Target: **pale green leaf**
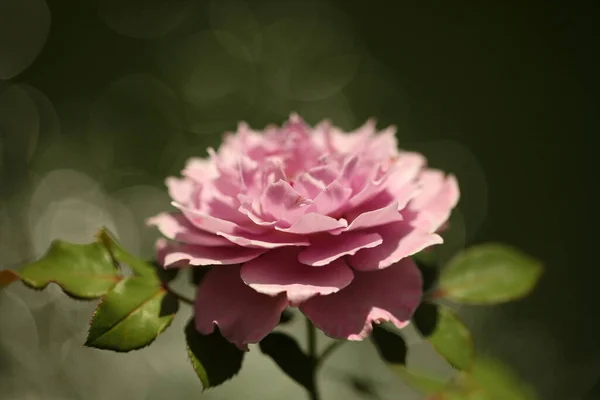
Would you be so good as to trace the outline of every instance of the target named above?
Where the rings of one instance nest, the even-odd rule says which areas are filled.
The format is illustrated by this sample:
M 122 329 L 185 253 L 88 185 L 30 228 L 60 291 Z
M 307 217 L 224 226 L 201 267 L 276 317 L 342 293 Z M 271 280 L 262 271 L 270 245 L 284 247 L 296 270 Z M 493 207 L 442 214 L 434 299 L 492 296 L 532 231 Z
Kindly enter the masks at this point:
M 479 304 L 497 304 L 517 299 L 526 295 L 534 288 L 542 273 L 542 267 L 538 261 L 518 250 L 502 244 L 484 244 L 472 247 L 456 255 L 442 271 L 439 280 L 439 287 L 436 293 L 436 297 L 443 297 L 460 303 Z

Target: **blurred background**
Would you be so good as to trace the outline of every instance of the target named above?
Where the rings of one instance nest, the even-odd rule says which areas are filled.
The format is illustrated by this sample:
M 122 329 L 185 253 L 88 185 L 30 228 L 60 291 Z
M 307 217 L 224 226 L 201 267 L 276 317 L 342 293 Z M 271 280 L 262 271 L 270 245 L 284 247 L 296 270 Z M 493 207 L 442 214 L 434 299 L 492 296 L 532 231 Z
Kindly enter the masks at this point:
M 466 245 L 486 241 L 506 241 L 543 260 L 547 271 L 537 290 L 526 300 L 494 308 L 463 307 L 458 311 L 474 333 L 478 351 L 502 359 L 535 388 L 543 400 L 592 400 L 600 397 L 591 390 L 600 377 L 600 341 L 593 315 L 598 315 L 597 289 L 600 276 L 588 227 L 591 223 L 591 191 L 595 183 L 591 137 L 600 126 L 597 97 L 600 86 L 597 58 L 600 29 L 594 2 L 482 2 L 334 1 L 50 0 L 0 0 L 0 268 L 15 267 L 42 255 L 54 238 L 87 243 L 100 226 L 107 226 L 132 253 L 151 258 L 156 231 L 144 227 L 144 219 L 170 207 L 163 178 L 179 173 L 187 157 L 206 155 L 206 146 L 218 146 L 222 134 L 243 119 L 256 128 L 283 121 L 294 110 L 312 124 L 326 118 L 349 130 L 376 116 L 381 127 L 397 124 L 400 147 L 425 153 L 432 166 L 457 174 L 463 197 L 439 255 L 442 261 Z M 305 399 L 305 393 L 256 349 L 250 353 L 238 378 L 203 395 L 185 353 L 182 330 L 190 314 L 184 307 L 172 327 L 149 348 L 124 355 L 81 347 L 95 303 L 70 301 L 55 286 L 36 293 L 16 284 L 0 292 L 0 399 L 144 400 L 205 398 L 210 399 Z M 344 346 L 329 360 L 320 377 L 324 399 L 419 399 L 382 364 L 369 342 Z M 450 369 L 408 328 L 412 364 L 444 374 Z M 284 329 L 302 333 L 301 319 Z

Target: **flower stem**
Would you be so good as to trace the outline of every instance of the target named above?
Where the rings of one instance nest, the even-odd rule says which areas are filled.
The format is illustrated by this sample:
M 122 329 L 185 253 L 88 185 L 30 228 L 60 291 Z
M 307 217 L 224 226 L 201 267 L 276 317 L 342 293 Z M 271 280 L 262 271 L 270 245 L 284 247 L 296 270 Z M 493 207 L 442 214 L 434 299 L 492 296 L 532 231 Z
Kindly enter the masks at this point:
M 191 299 L 175 291 L 170 287 L 166 284 L 163 284 L 163 288 L 169 293 L 180 301 L 189 305 L 194 305 L 194 301 Z
M 309 391 L 309 396 L 310 400 L 320 400 L 320 396 L 318 392 L 316 380 L 316 373 L 318 360 L 317 358 L 316 333 L 316 329 L 310 320 L 306 318 L 307 339 L 308 345 L 308 355 L 311 360 L 313 364 L 312 375 L 312 385 Z
M 325 360 L 339 347 L 345 342 L 341 340 L 337 340 L 329 345 L 323 352 L 320 357 L 316 360 L 316 368 L 320 367 Z

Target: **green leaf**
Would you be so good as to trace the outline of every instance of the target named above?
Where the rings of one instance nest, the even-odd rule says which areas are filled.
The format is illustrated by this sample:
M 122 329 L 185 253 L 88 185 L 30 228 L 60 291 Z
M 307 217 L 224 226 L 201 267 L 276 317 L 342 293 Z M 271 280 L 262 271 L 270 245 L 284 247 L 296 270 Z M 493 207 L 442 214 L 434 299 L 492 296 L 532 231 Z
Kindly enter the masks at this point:
M 387 363 L 404 365 L 406 364 L 407 348 L 405 341 L 401 336 L 382 327 L 375 325 L 372 333 L 371 338 L 374 343 L 379 354 Z
M 180 268 L 172 268 L 166 269 L 159 265 L 157 261 L 153 261 L 149 263 L 154 269 L 160 281 L 164 283 L 168 283 L 176 279 L 178 275 L 181 270 Z
M 288 309 L 284 309 L 282 313 L 281 312 L 280 320 L 279 324 L 282 325 L 292 322 L 295 316 L 292 310 Z
M 472 247 L 456 255 L 442 271 L 439 282 L 439 287 L 436 297 L 443 297 L 457 302 L 473 304 L 498 304 L 523 297 L 532 290 L 541 276 L 542 268 L 539 262 L 518 250 L 502 244 L 484 244 Z
M 85 346 L 124 352 L 139 349 L 148 345 L 170 325 L 178 308 L 178 300 L 170 294 L 154 280 L 141 277 L 127 277 L 120 282 L 107 294 L 103 298 L 93 316 Z
M 157 270 L 153 265 L 131 254 L 122 248 L 119 243 L 115 240 L 105 227 L 98 234 L 98 239 L 108 250 L 117 262 L 125 264 L 131 268 L 131 269 L 136 275 L 154 279 L 158 279 Z
M 195 322 L 192 318 L 188 323 L 185 329 L 188 356 L 196 373 L 200 380 L 203 386 L 203 390 L 220 385 L 234 376 L 240 371 L 245 352 L 239 349 L 234 345 L 222 337 L 217 327 L 211 335 L 203 335 L 198 332 L 195 327 Z
M 485 400 L 532 400 L 536 397 L 530 387 L 520 380 L 510 369 L 496 361 L 489 359 L 480 359 L 474 364 L 472 372 L 468 376 L 466 380 L 471 392 L 479 389 L 481 395 L 478 397 L 469 397 L 469 400 Z
M 390 367 L 395 373 L 399 375 L 406 385 L 415 390 L 424 393 L 432 393 L 440 391 L 444 389 L 448 383 L 448 379 L 444 379 L 437 377 L 432 377 L 420 372 L 417 372 L 402 365 L 394 365 Z
M 3 270 L 0 274 L 0 287 L 4 286 L 17 280 L 16 276 L 20 278 L 26 285 L 35 289 L 42 290 L 50 283 L 57 283 L 65 293 L 75 298 L 84 299 L 94 299 L 102 296 L 112 289 L 121 278 L 119 272 L 106 248 L 100 243 L 96 242 L 88 244 L 75 244 L 60 240 L 55 240 L 45 255 L 38 260 L 24 266 L 24 268 L 18 271 Z
M 416 372 L 406 367 L 406 359 L 408 350 L 405 341 L 401 336 L 382 327 L 378 326 L 374 326 L 373 333 L 371 337 L 379 354 L 389 365 L 390 369 L 396 373 L 408 386 L 418 391 L 426 393 L 434 393 L 447 385 L 447 380 L 435 377 L 430 377 L 420 372 Z
M 310 392 L 314 391 L 314 363 L 301 349 L 295 339 L 283 333 L 277 332 L 273 332 L 263 339 L 260 343 L 260 348 L 263 353 L 271 357 L 283 372 Z
M 209 271 L 211 267 L 207 266 L 194 266 L 196 267 L 189 268 L 190 272 L 190 281 L 193 285 L 198 286 L 204 278 L 207 272 Z
M 488 359 L 476 360 L 471 373 L 463 374 L 453 387 L 439 393 L 432 399 L 449 400 L 535 400 L 536 396 L 533 390 L 523 382 L 510 370 L 496 361 Z
M 421 274 L 422 280 L 422 290 L 424 293 L 428 291 L 435 286 L 439 277 L 439 269 L 432 264 L 425 262 L 416 259 L 415 262 Z
M 452 310 L 445 306 L 428 303 L 422 303 L 413 316 L 413 320 L 418 331 L 431 343 L 438 353 L 442 356 L 455 368 L 460 370 L 469 369 L 473 363 L 474 355 L 474 347 L 471 334 L 467 327 L 461 322 Z
M 429 248 L 425 250 L 419 252 L 412 256 L 412 257 L 415 262 L 423 264 L 428 266 L 432 266 L 437 264 L 438 254 L 437 247 L 433 248 Z

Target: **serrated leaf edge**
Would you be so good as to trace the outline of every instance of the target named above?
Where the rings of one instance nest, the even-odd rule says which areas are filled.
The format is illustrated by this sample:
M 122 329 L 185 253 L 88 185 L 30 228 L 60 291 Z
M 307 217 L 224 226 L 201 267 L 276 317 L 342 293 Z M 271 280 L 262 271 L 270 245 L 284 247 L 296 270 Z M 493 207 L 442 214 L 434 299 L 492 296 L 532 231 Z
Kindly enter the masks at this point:
M 92 324 L 101 306 L 105 300 L 105 297 L 110 291 L 101 297 L 101 298 L 88 323 L 88 332 L 86 340 L 83 346 L 97 349 L 114 351 L 120 353 L 127 353 L 133 351 L 142 349 L 149 346 L 151 344 L 169 327 L 170 327 L 176 315 L 172 314 L 167 323 L 159 329 L 156 335 L 149 341 L 143 345 L 125 350 L 110 346 L 95 345 L 91 342 L 89 337 Z M 145 300 L 133 310 L 126 315 L 120 320 L 113 325 L 110 329 L 94 339 L 94 341 L 103 336 L 127 318 L 137 311 L 156 296 L 161 293 L 169 293 L 164 287 L 157 287 L 158 291 Z M 147 279 L 144 277 L 131 277 L 134 279 Z

